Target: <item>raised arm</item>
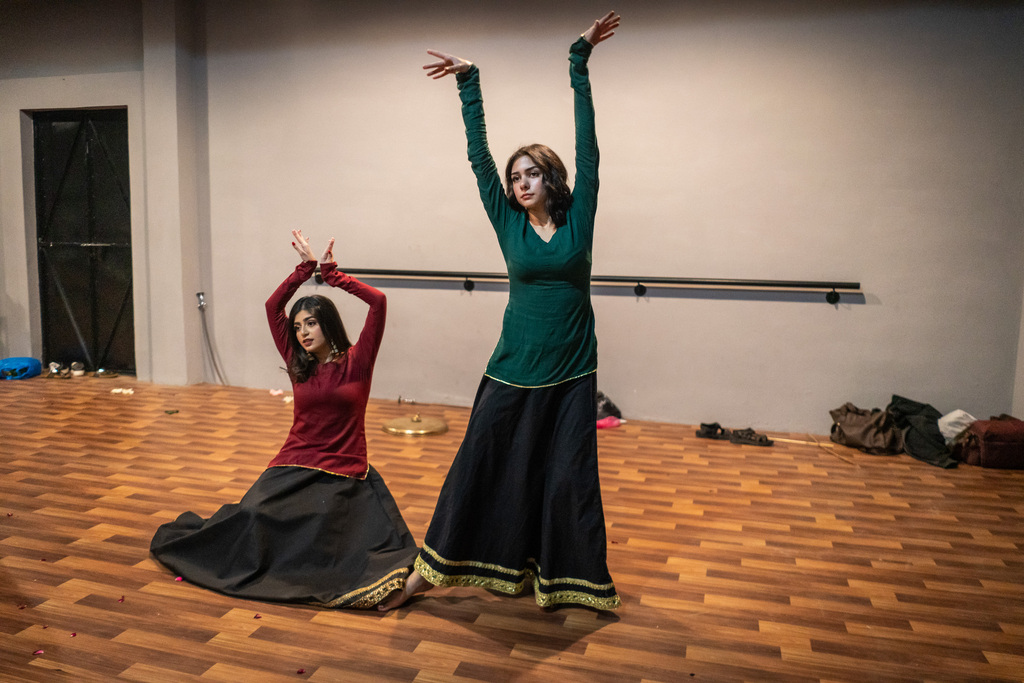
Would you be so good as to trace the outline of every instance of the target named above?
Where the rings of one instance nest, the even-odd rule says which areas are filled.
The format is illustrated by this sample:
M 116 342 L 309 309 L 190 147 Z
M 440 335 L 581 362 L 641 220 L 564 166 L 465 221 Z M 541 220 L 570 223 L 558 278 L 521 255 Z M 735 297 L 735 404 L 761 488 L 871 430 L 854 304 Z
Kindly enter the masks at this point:
M 316 259 L 306 239 L 300 231 L 292 230 L 293 239 L 292 245 L 300 255 L 301 260 L 292 273 L 284 280 L 267 300 L 265 306 L 271 332 L 280 355 L 287 361 L 289 352 L 289 337 L 292 333 L 288 323 L 288 318 L 285 308 L 300 286 L 313 275 L 316 264 Z M 329 255 L 334 242 L 332 238 L 325 253 L 325 258 Z
M 380 291 L 337 269 L 333 253 L 335 239 L 331 237 L 320 259 L 320 274 L 326 284 L 343 290 L 368 304 L 369 309 L 358 339 L 353 347 L 364 367 L 371 371 L 383 337 L 386 319 L 386 296 Z M 306 239 L 302 236 L 301 231 L 293 231 L 293 245 L 305 262 L 313 261 L 313 252 Z
M 595 46 L 613 36 L 621 20 L 620 16 L 613 11 L 594 22 L 570 48 L 570 80 L 574 93 L 576 173 L 573 192 L 573 202 L 592 217 L 596 212 L 597 205 L 599 152 L 596 138 L 595 115 L 589 75 L 588 60 Z
M 360 363 L 368 370 L 372 370 L 383 336 L 386 321 L 387 307 L 386 296 L 380 291 L 337 269 L 336 264 L 332 261 L 321 261 L 321 274 L 325 283 L 343 290 L 357 297 L 370 306 L 358 338 L 350 352 L 358 357 Z
M 505 223 L 506 215 L 513 211 L 508 204 L 501 178 L 488 146 L 479 73 L 479 69 L 471 62 L 451 54 L 433 50 L 427 50 L 437 60 L 423 66 L 428 76 L 436 80 L 455 73 L 462 106 L 462 112 L 467 138 L 467 152 L 477 182 L 479 194 L 489 219 L 496 230 Z

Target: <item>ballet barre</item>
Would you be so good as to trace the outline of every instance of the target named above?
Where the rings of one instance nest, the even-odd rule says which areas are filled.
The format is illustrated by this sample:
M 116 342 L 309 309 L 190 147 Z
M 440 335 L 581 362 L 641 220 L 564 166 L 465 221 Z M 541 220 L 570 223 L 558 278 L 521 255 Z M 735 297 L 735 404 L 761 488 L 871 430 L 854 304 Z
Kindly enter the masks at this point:
M 802 293 L 824 293 L 826 303 L 837 304 L 841 298 L 841 294 L 862 295 L 860 282 L 733 279 L 649 277 L 593 275 L 590 282 L 596 285 L 618 287 L 631 287 L 636 297 L 644 296 L 650 288 L 767 291 Z M 473 291 L 477 282 L 508 282 L 508 277 L 506 273 L 450 271 L 349 268 L 338 266 L 338 270 L 351 275 L 377 279 L 438 281 L 461 282 L 465 291 Z M 314 275 L 317 283 L 322 283 L 318 266 Z

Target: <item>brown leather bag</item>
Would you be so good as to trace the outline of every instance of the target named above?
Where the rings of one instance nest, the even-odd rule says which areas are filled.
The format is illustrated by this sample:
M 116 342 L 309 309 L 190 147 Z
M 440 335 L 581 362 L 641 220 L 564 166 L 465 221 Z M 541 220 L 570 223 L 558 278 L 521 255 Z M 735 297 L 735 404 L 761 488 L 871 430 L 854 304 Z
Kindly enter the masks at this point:
M 830 411 L 833 422 L 830 438 L 833 442 L 859 449 L 871 454 L 897 454 L 904 451 L 903 432 L 896 426 L 893 416 L 885 410 L 878 409 L 864 410 L 849 402 L 838 408 Z

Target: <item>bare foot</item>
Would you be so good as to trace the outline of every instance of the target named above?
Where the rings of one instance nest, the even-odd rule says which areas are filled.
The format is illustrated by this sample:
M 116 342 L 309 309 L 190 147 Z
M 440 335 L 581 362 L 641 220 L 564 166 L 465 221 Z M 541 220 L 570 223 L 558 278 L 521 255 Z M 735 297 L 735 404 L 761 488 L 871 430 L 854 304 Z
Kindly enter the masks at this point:
M 406 582 L 403 590 L 393 592 L 383 601 L 377 605 L 378 611 L 385 612 L 401 606 L 416 594 L 425 592 L 435 587 L 421 576 L 418 571 L 413 570 Z

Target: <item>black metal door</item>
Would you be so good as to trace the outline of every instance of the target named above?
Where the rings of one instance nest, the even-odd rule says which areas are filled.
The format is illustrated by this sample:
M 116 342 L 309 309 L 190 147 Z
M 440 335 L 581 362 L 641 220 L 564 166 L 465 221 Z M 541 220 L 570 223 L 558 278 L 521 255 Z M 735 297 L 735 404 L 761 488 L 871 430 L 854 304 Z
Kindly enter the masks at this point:
M 127 115 L 127 109 L 71 110 L 40 112 L 33 114 L 39 274 L 42 327 L 43 363 L 82 361 L 88 370 L 106 369 L 131 374 L 135 372 Z

